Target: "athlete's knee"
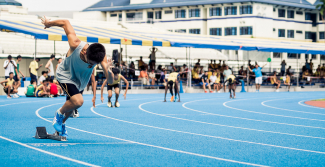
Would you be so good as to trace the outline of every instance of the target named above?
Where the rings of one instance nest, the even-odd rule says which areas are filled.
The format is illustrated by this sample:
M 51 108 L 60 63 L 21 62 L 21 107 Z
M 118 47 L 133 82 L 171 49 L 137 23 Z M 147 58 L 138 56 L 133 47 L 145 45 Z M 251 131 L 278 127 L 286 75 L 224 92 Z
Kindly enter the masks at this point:
M 72 102 L 75 106 L 79 108 L 80 107 L 83 105 L 84 101 L 83 99 L 76 99 L 78 100 L 73 100 Z

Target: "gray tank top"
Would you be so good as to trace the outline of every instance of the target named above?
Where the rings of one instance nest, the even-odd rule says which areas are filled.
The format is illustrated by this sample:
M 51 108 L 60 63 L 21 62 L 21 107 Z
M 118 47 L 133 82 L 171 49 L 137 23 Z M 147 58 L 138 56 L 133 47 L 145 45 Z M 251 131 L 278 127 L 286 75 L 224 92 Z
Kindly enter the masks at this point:
M 88 68 L 89 65 L 83 61 L 80 57 L 80 53 L 83 48 L 87 43 L 82 41 L 79 45 L 70 56 L 65 59 L 58 67 L 56 72 L 57 78 L 57 80 L 61 83 L 67 83 L 74 84 L 77 88 L 80 91 L 84 90 L 84 89 L 87 85 L 91 76 L 94 66 L 92 68 Z

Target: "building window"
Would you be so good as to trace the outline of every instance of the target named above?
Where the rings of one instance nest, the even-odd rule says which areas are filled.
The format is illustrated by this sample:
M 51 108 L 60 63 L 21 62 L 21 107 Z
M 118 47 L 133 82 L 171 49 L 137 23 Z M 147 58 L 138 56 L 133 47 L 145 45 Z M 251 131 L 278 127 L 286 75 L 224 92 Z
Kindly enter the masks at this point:
M 290 38 L 294 38 L 294 30 L 287 30 L 287 34 L 288 32 L 287 37 Z
M 278 17 L 285 17 L 285 9 L 278 9 Z
M 296 14 L 299 15 L 303 15 L 303 12 L 301 11 L 296 11 Z
M 189 33 L 192 34 L 200 34 L 200 29 L 189 29 Z
M 278 32 L 279 32 L 278 37 L 285 37 L 285 29 L 279 29 Z
M 313 54 L 311 55 L 312 59 L 317 59 L 317 55 L 315 54 Z
M 282 54 L 282 53 L 273 52 L 273 58 L 281 58 Z
M 288 57 L 287 55 L 288 59 L 297 59 L 298 58 L 299 60 L 301 55 L 300 54 L 292 53 L 288 53 Z
M 305 20 L 311 20 L 311 13 L 305 13 Z
M 189 9 L 189 17 L 200 17 L 200 9 Z
M 320 55 L 320 59 L 323 60 L 325 60 L 325 55 Z
M 230 15 L 237 15 L 237 6 L 233 6 L 229 7 L 225 7 L 224 9 L 225 11 L 225 16 Z
M 298 34 L 302 34 L 302 31 L 298 30 L 295 32 Z
M 176 29 L 175 32 L 180 33 L 186 33 L 186 29 Z
M 240 35 L 252 35 L 252 27 L 240 27 Z
M 119 21 L 122 21 L 122 14 L 119 14 Z
M 110 17 L 117 17 L 117 14 L 111 14 Z
M 252 6 L 250 5 L 246 5 L 238 7 L 240 8 L 240 12 L 241 16 L 243 14 L 252 14 Z
M 229 27 L 225 28 L 225 36 L 236 35 L 237 35 L 237 27 Z
M 294 11 L 292 10 L 288 10 L 287 13 L 287 18 L 294 18 Z
M 210 35 L 222 36 L 222 28 L 210 28 Z
M 161 16 L 162 12 L 160 11 L 155 11 L 155 19 L 161 19 Z
M 143 12 L 139 12 L 135 13 L 126 13 L 126 15 L 127 21 L 140 20 L 144 19 L 143 18 Z
M 319 39 L 325 39 L 324 32 L 319 32 Z
M 186 10 L 175 10 L 175 18 L 186 18 Z
M 305 59 L 309 59 L 309 54 L 305 54 Z
M 217 8 L 210 8 L 210 16 L 221 16 L 222 14 L 222 9 L 219 7 L 215 7 Z
M 311 32 L 305 32 L 305 39 L 312 39 Z
M 171 10 L 167 10 L 166 9 L 165 14 L 172 14 L 174 12 Z

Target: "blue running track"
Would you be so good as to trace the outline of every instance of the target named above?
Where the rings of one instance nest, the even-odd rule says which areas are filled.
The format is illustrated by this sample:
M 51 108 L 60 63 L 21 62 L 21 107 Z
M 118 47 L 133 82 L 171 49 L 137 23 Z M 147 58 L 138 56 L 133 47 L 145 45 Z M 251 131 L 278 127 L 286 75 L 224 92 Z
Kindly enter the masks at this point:
M 63 142 L 46 139 L 33 139 L 37 126 L 45 126 L 50 134 L 54 132 L 51 122 L 54 116 L 54 112 L 65 102 L 65 97 L 53 98 L 32 98 L 6 99 L 6 96 L 0 96 L 0 166 L 141 166 L 325 166 L 325 109 L 312 107 L 304 104 L 304 101 L 325 97 L 325 92 L 283 92 L 279 93 L 237 93 L 237 99 L 229 99 L 229 93 L 211 94 L 181 94 L 182 103 L 172 102 L 162 102 L 164 94 L 136 95 L 128 95 L 127 99 L 120 98 L 121 108 L 107 108 L 107 96 L 104 103 L 100 103 L 100 95 L 97 96 L 97 108 L 92 108 L 91 95 L 84 95 L 85 103 L 79 110 L 80 118 L 71 118 L 67 121 L 68 141 Z

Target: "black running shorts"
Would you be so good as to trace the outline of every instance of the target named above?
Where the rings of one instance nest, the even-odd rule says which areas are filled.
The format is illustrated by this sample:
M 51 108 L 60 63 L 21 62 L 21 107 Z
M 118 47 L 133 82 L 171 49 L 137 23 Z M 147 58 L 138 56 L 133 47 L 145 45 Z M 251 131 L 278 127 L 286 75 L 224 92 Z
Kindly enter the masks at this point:
M 66 99 L 69 100 L 70 100 L 71 97 L 77 94 L 81 94 L 83 93 L 83 89 L 82 91 L 79 91 L 75 85 L 70 83 L 60 83 L 59 81 L 59 84 L 64 92 L 67 94 Z

